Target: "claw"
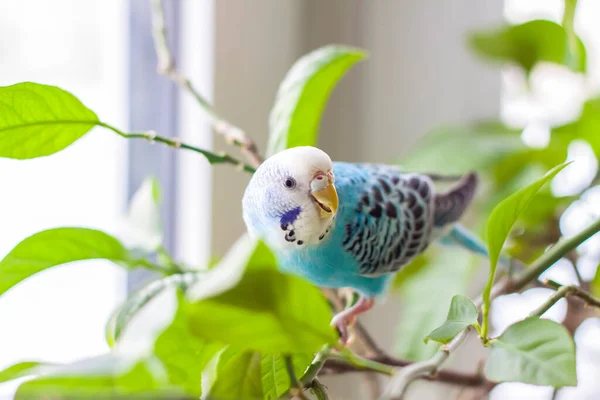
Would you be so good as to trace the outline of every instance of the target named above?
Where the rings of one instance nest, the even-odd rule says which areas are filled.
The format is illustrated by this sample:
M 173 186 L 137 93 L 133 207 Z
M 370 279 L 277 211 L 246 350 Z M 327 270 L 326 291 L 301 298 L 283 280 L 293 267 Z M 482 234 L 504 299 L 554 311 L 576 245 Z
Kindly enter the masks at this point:
M 350 344 L 349 330 L 348 327 L 353 325 L 356 321 L 358 315 L 371 309 L 374 304 L 374 299 L 361 296 L 357 302 L 351 307 L 335 315 L 331 322 L 331 326 L 335 327 L 339 333 L 340 337 L 340 343 L 345 346 Z

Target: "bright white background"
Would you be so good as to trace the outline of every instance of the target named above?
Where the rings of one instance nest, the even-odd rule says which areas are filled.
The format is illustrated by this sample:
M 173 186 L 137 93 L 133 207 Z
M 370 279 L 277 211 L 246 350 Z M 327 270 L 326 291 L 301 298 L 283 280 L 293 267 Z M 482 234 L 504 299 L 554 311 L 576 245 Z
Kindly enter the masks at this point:
M 27 80 L 59 86 L 72 92 L 103 119 L 119 127 L 126 128 L 126 58 L 125 47 L 126 21 L 125 2 L 120 0 L 81 1 L 77 0 L 43 1 L 0 1 L 0 86 Z M 113 232 L 125 204 L 125 141 L 108 131 L 96 129 L 71 147 L 51 157 L 24 161 L 0 159 L 0 255 L 4 255 L 22 239 L 40 230 L 58 226 L 78 226 L 93 227 Z M 104 325 L 114 307 L 125 295 L 125 273 L 108 262 L 90 261 L 62 266 L 39 274 L 0 297 L 0 369 L 20 360 L 35 360 L 65 362 L 105 352 Z M 14 385 L 0 385 L 0 398 L 4 398 L 14 389 Z

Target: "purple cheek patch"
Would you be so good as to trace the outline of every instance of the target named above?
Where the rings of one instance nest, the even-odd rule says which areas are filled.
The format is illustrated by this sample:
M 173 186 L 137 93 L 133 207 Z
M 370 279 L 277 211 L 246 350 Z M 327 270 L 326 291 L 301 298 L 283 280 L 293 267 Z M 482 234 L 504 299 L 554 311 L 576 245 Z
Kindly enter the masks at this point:
M 282 227 L 286 227 L 289 225 L 293 224 L 298 217 L 301 212 L 301 207 L 297 207 L 295 208 L 285 212 L 281 217 L 280 219 L 280 223 Z

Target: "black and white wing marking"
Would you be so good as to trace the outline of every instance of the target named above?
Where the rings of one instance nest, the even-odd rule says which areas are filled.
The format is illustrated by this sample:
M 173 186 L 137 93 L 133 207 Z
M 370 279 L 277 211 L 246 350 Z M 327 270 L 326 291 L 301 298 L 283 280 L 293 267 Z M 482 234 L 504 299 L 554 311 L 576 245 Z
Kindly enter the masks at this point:
M 401 173 L 390 168 L 364 167 L 371 169 L 367 181 L 359 187 L 363 192 L 356 207 L 354 220 L 346 224 L 343 243 L 344 249 L 352 254 L 359 262 L 359 273 L 363 275 L 377 275 L 396 271 L 428 247 L 433 225 L 433 208 L 434 190 L 432 181 L 427 177 L 422 175 Z

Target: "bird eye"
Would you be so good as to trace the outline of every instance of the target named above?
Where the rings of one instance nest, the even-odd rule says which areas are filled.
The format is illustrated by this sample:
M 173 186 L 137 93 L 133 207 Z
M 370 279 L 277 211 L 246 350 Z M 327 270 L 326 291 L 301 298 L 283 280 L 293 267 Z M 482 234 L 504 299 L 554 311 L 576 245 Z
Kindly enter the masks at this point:
M 289 189 L 292 189 L 296 187 L 296 181 L 291 177 L 287 177 L 284 182 L 285 187 Z

